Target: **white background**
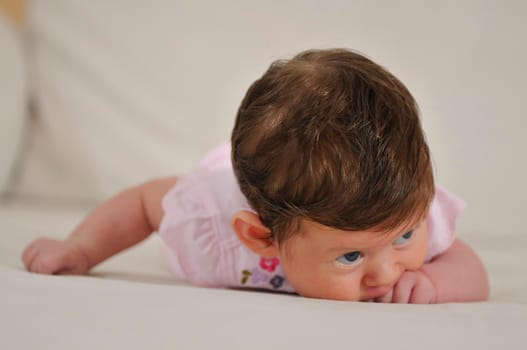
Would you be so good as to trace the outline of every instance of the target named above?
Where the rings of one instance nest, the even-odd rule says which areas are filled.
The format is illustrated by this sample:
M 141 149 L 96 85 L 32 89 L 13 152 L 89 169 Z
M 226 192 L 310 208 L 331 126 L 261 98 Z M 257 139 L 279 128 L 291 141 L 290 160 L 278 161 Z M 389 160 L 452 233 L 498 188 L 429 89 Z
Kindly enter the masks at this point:
M 185 172 L 210 148 L 228 138 L 236 110 L 247 88 L 276 59 L 289 57 L 308 48 L 348 47 L 364 53 L 391 71 L 405 83 L 419 103 L 425 130 L 432 150 L 438 182 L 468 201 L 468 207 L 460 222 L 460 235 L 483 234 L 524 233 L 527 167 L 525 159 L 527 126 L 525 109 L 527 1 L 208 1 L 36 1 L 31 2 L 29 25 L 35 62 L 34 87 L 39 103 L 39 121 L 33 131 L 34 141 L 26 148 L 21 174 L 15 183 L 15 192 L 25 195 L 69 199 L 87 198 L 99 200 L 120 188 L 151 177 Z

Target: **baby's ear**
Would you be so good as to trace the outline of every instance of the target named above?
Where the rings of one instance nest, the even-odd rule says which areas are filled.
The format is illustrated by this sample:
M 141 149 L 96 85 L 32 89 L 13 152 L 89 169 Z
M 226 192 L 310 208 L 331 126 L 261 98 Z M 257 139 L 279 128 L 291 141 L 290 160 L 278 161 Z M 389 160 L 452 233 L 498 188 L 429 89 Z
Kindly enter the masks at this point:
M 265 226 L 261 222 L 258 215 L 252 212 L 243 210 L 235 213 L 231 220 L 231 225 L 241 242 L 251 250 L 258 255 L 265 258 L 272 258 L 278 256 L 278 251 L 276 245 L 272 240 L 271 231 Z

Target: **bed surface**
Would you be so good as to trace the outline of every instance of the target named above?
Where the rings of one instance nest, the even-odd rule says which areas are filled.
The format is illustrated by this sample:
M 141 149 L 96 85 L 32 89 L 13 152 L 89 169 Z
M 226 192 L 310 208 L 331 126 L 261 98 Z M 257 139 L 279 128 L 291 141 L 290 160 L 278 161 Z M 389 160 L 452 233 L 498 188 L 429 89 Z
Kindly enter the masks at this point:
M 0 309 L 1 349 L 88 349 L 115 348 L 138 349 L 148 347 L 182 349 L 213 347 L 217 349 L 250 348 L 326 348 L 337 345 L 367 348 L 408 348 L 417 345 L 437 349 L 466 347 L 470 349 L 519 348 L 527 339 L 525 330 L 527 325 L 526 264 L 524 255 L 527 239 L 518 240 L 481 236 L 472 236 L 469 241 L 482 257 L 490 273 L 492 288 L 491 302 L 485 303 L 468 303 L 425 306 L 342 302 L 309 299 L 296 296 L 250 291 L 226 290 L 198 288 L 176 280 L 171 276 L 161 254 L 161 242 L 155 235 L 140 245 L 99 265 L 88 277 L 32 275 L 24 270 L 19 257 L 23 248 L 32 238 L 44 234 L 62 238 L 87 211 L 87 207 L 19 203 L 0 206 Z

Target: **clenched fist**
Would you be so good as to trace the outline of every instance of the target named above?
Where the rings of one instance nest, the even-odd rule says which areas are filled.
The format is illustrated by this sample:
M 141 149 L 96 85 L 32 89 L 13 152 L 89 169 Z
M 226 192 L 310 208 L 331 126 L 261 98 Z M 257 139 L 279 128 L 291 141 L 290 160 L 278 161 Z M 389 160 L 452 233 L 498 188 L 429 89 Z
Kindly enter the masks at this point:
M 435 287 L 431 280 L 424 272 L 419 270 L 415 271 L 405 271 L 391 291 L 382 297 L 376 299 L 375 302 L 392 303 L 430 304 L 435 303 L 437 298 L 437 292 Z
M 85 254 L 75 241 L 67 240 L 63 241 L 46 238 L 39 238 L 31 243 L 25 250 L 23 254 L 22 259 L 27 270 L 31 272 L 46 274 L 68 274 L 81 275 L 86 273 L 89 268 L 88 260 Z

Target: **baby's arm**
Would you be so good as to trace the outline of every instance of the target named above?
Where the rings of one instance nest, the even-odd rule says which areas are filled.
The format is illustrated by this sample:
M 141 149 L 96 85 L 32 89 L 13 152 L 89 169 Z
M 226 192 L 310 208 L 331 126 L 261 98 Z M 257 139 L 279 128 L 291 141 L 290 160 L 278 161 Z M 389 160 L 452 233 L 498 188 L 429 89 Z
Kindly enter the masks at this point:
M 422 267 L 421 271 L 429 277 L 436 290 L 436 303 L 453 302 L 484 301 L 488 299 L 489 295 L 489 283 L 487 274 L 483 265 L 479 258 L 469 246 L 458 240 L 456 240 L 450 248 L 444 253 Z
M 67 239 L 61 241 L 47 238 L 40 238 L 34 241 L 25 249 L 22 258 L 27 269 L 32 272 L 48 274 L 84 274 L 92 267 L 115 254 L 140 242 L 149 236 L 153 231 L 157 231 L 163 215 L 161 203 L 162 198 L 175 183 L 177 178 L 166 178 L 148 182 L 128 189 L 111 198 L 92 211 L 73 231 Z
M 489 284 L 486 272 L 480 260 L 470 247 L 457 239 L 448 250 L 435 258 L 431 262 L 424 264 L 418 271 L 405 271 L 392 290 L 386 295 L 377 299 L 378 302 L 406 303 L 417 303 L 422 304 L 435 303 L 481 301 L 487 300 L 489 295 Z

